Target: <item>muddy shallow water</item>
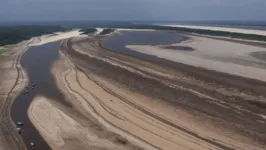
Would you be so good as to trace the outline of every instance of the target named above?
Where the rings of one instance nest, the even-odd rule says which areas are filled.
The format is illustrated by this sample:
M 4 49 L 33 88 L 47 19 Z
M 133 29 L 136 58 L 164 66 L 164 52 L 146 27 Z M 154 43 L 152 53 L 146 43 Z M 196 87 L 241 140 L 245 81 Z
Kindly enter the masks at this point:
M 28 87 L 17 97 L 13 104 L 11 108 L 11 116 L 14 122 L 22 121 L 24 124 L 21 135 L 27 147 L 30 148 L 29 144 L 31 141 L 35 143 L 38 150 L 46 150 L 50 149 L 50 148 L 40 135 L 33 125 L 31 123 L 27 115 L 27 111 L 30 104 L 33 99 L 36 95 L 43 95 L 52 99 L 61 100 L 60 102 L 64 103 L 66 105 L 70 105 L 64 101 L 64 97 L 62 93 L 58 90 L 55 84 L 55 80 L 50 71 L 51 70 L 51 66 L 54 61 L 59 58 L 59 52 L 60 42 L 56 42 L 38 46 L 29 48 L 22 57 L 20 62 L 22 66 L 27 72 L 29 79 Z M 36 85 L 32 90 L 32 85 L 34 82 Z M 28 89 L 28 93 L 24 92 Z
M 125 47 L 128 45 L 167 45 L 175 43 L 178 43 L 184 39 L 185 38 L 179 35 L 175 32 L 169 31 L 122 31 L 122 32 L 118 34 L 114 34 L 110 36 L 108 36 L 103 39 L 102 38 L 101 44 L 104 48 L 121 53 L 126 54 L 140 58 L 151 60 L 152 59 L 153 60 L 157 58 L 157 57 L 149 55 L 146 55 L 135 51 Z

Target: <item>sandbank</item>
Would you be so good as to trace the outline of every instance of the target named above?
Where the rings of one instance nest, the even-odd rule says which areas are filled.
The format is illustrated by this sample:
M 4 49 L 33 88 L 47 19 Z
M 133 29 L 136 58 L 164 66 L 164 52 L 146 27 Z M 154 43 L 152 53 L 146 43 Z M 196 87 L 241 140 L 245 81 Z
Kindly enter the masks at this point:
M 262 35 L 266 36 L 266 31 L 261 30 L 247 29 L 234 28 L 220 27 L 203 26 L 187 25 L 159 25 L 161 26 L 178 27 L 182 28 L 197 29 L 207 30 L 218 31 L 230 32 L 235 33 L 252 34 L 258 35 Z
M 194 49 L 194 51 L 184 51 L 164 49 L 160 47 L 147 45 L 130 45 L 126 46 L 126 47 L 139 52 L 156 56 L 162 58 L 181 63 L 216 71 L 249 78 L 266 81 L 266 70 L 265 66 L 266 62 L 260 59 L 251 56 L 252 53 L 257 52 L 266 52 L 265 48 L 258 47 L 220 40 L 218 40 L 202 37 L 192 36 L 188 36 L 192 39 L 176 44 L 172 44 L 175 46 L 181 46 L 190 47 Z

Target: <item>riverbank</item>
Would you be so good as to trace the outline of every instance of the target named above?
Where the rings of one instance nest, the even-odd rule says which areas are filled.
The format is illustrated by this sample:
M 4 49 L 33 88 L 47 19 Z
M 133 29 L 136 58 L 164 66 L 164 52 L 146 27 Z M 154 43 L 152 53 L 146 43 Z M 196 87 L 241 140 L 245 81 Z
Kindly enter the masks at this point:
M 42 97 L 37 97 L 32 103 L 28 112 L 29 117 L 42 136 L 51 147 L 53 149 L 115 149 L 140 149 L 119 135 L 111 132 L 105 129 L 103 119 L 100 124 L 97 118 L 97 114 L 91 115 L 92 109 L 87 100 L 93 101 L 98 100 L 83 92 L 85 92 L 84 86 L 88 88 L 98 89 L 99 87 L 85 77 L 83 73 L 77 70 L 70 60 L 61 53 L 60 59 L 57 60 L 53 65 L 52 72 L 56 80 L 56 83 L 61 92 L 65 95 L 65 99 L 73 106 L 71 108 L 67 107 L 56 99 L 54 100 Z M 84 96 L 89 96 L 88 99 L 84 99 Z M 82 91 L 82 94 L 78 93 Z
M 131 143 L 136 143 L 138 146 L 146 148 L 143 142 L 152 148 L 175 149 L 206 149 L 210 148 L 215 149 L 264 149 L 263 139 L 265 139 L 264 126 L 265 121 L 261 114 L 266 114 L 263 105 L 256 105 L 256 101 L 263 94 L 263 90 L 253 91 L 252 89 L 260 88 L 261 84 L 253 84 L 252 80 L 238 78 L 177 63 L 173 63 L 163 60 L 156 63 L 117 53 L 101 49 L 93 38 L 83 39 L 74 38 L 63 43 L 61 47 L 66 55 L 77 67 L 74 79 L 66 78 L 68 85 L 76 98 L 84 99 L 86 103 L 79 102 L 81 106 L 77 108 L 91 107 L 87 110 L 87 114 L 93 115 L 97 120 L 105 129 L 120 135 L 125 138 Z M 246 82 L 250 82 L 247 86 Z
M 24 111 L 24 105 L 30 106 L 25 111 L 26 116 L 37 130 L 31 132 L 38 132 L 52 149 L 126 149 L 245 149 L 265 149 L 264 141 L 266 137 L 265 128 L 266 119 L 265 100 L 266 83 L 259 81 L 230 75 L 214 71 L 197 66 L 193 66 L 175 62 L 165 59 L 147 60 L 139 54 L 134 56 L 126 55 L 110 50 L 105 50 L 100 45 L 101 37 L 96 38 L 87 36 L 81 37 L 76 32 L 62 36 L 53 35 L 47 39 L 44 43 L 75 35 L 75 37 L 63 40 L 60 46 L 56 43 L 52 43 L 33 48 L 31 52 L 24 55 L 25 59 L 22 63 L 28 63 L 24 66 L 27 70 L 27 76 L 31 76 L 29 84 L 37 83 L 37 87 L 29 91 L 29 95 L 23 97 L 16 107 Z M 256 50 L 249 48 L 244 48 L 246 45 L 221 41 L 191 36 L 180 43 L 171 45 L 164 49 L 164 45 L 148 46 L 148 50 L 156 53 L 160 50 L 160 54 L 168 51 L 184 55 L 197 58 L 236 64 L 263 69 L 264 57 L 257 58 L 259 46 Z M 31 62 L 32 58 L 39 60 L 37 65 Z M 221 48 L 214 52 L 211 48 L 216 46 Z M 147 46 L 138 46 L 140 51 Z M 27 140 L 31 140 L 35 137 L 29 136 Z M 41 144 L 37 144 L 39 149 L 43 148 Z M 243 50 L 236 51 L 231 47 Z M 19 119 L 23 116 L 20 112 Z M 221 45 L 226 48 L 222 50 Z M 38 143 L 39 138 L 35 138 Z M 176 55 L 175 59 L 180 58 Z
M 1 75 L 0 82 L 0 150 L 6 150 L 13 149 L 11 150 L 22 149 L 27 149 L 21 138 L 18 134 L 16 130 L 15 124 L 14 124 L 10 114 L 10 110 L 14 100 L 24 88 L 27 84 L 28 79 L 27 75 L 25 71 L 20 64 L 21 57 L 24 52 L 28 49 L 28 45 L 33 42 L 33 38 L 32 40 L 21 42 L 8 47 L 7 51 L 3 53 L 2 57 L 0 59 L 0 77 Z
M 232 42 L 203 37 L 189 35 L 190 40 L 184 41 L 181 43 L 170 45 L 173 47 L 177 47 L 176 49 L 164 49 L 163 47 L 144 45 L 130 45 L 126 46 L 126 47 L 139 52 L 156 56 L 162 58 L 181 63 L 197 67 L 201 67 L 210 70 L 214 70 L 220 72 L 249 78 L 264 81 L 266 81 L 266 72 L 265 68 L 266 60 L 262 58 L 259 58 L 252 54 L 259 52 L 262 53 L 266 53 L 265 48 L 248 45 L 241 44 Z M 186 51 L 177 48 L 179 46 L 194 49 L 194 51 Z
M 36 37 L 37 41 L 30 45 L 31 46 L 38 46 L 53 42 L 58 41 L 69 38 L 77 36 L 85 36 L 87 35 L 82 35 L 82 32 L 79 32 L 79 29 L 74 30 L 65 32 L 57 32 L 53 34 L 40 36 L 41 37 Z
M 15 125 L 16 121 L 23 121 L 23 115 L 19 116 L 14 120 L 10 119 L 12 115 L 16 113 L 12 109 L 15 99 L 20 95 L 23 95 L 23 92 L 28 84 L 28 74 L 20 64 L 21 58 L 24 53 L 29 47 L 43 44 L 71 37 L 79 34 L 76 30 L 68 32 L 62 33 L 57 33 L 53 35 L 46 35 L 39 37 L 35 37 L 27 41 L 24 41 L 17 44 L 2 47 L 6 50 L 1 54 L 0 63 L 0 73 L 1 77 L 0 81 L 1 91 L 0 95 L 1 101 L 0 105 L 1 110 L 0 140 L 0 149 L 6 150 L 13 149 L 26 149 L 26 147 L 29 147 L 28 142 L 24 143 L 26 139 L 31 137 L 26 138 L 22 136 L 23 138 L 17 133 Z M 27 131 L 26 130 L 26 134 L 23 131 L 23 136 L 28 134 L 35 131 L 33 127 Z M 19 110 L 23 110 L 24 105 L 20 105 L 15 111 Z M 31 127 L 29 123 L 25 121 L 24 123 L 27 124 L 25 129 Z M 35 138 L 29 139 L 31 140 Z M 31 135 L 35 134 L 30 134 Z

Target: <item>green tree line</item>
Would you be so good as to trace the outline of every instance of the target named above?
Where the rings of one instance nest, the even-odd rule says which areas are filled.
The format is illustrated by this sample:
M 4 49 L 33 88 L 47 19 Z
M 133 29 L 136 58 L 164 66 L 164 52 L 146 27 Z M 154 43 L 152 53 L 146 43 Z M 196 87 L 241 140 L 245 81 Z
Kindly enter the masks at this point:
M 115 29 L 106 28 L 104 29 L 103 30 L 100 34 L 101 35 L 105 35 L 113 32 L 114 30 Z
M 83 28 L 78 31 L 82 32 L 82 34 L 87 34 L 85 35 L 93 33 L 97 31 L 97 29 L 93 28 Z

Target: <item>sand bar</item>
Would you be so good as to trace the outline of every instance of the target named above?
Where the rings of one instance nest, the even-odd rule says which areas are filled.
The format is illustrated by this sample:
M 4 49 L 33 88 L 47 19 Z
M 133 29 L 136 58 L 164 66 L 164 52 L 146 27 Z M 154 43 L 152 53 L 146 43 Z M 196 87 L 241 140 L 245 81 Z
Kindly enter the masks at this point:
M 216 40 L 208 38 L 194 36 L 190 36 L 191 40 L 180 43 L 173 45 L 190 47 L 194 49 L 194 51 L 190 51 L 174 50 L 164 49 L 160 47 L 145 45 L 128 45 L 127 48 L 143 53 L 157 56 L 158 57 L 168 59 L 173 61 L 182 63 L 198 67 L 202 67 L 208 69 L 235 75 L 251 78 L 259 80 L 266 81 L 266 71 L 265 66 L 266 62 L 258 59 L 249 55 L 254 52 L 266 52 L 265 48 L 258 47 L 241 44 L 226 41 Z
M 34 42 L 36 43 L 29 45 L 32 46 L 37 46 L 52 42 L 53 42 L 65 39 L 77 36 L 81 36 L 81 31 L 80 33 L 78 28 L 77 30 L 75 30 L 64 32 L 58 32 L 53 34 L 40 36 L 41 37 L 37 37 L 35 38 L 39 38 L 39 42 Z
M 203 26 L 199 26 L 187 25 L 160 25 L 160 26 L 177 27 L 183 28 L 196 29 L 209 30 L 216 31 L 220 31 L 236 33 L 250 34 L 261 35 L 266 36 L 266 31 L 261 30 L 247 29 L 234 28 L 220 27 Z
M 141 147 L 146 146 L 130 136 L 138 137 L 138 139 L 156 147 L 163 149 L 227 149 L 225 147 L 230 147 L 246 149 L 252 149 L 257 144 L 248 144 L 247 140 L 236 133 L 218 128 L 206 123 L 204 125 L 200 122 L 180 109 L 175 108 L 183 105 L 207 112 L 216 116 L 225 116 L 230 119 L 230 123 L 235 124 L 238 126 L 247 125 L 246 123 L 242 124 L 237 122 L 242 118 L 237 117 L 243 111 L 248 111 L 242 102 L 239 107 L 228 101 L 228 96 L 233 95 L 236 90 L 229 89 L 227 94 L 223 92 L 229 87 L 210 88 L 209 92 L 206 91 L 206 83 L 197 81 L 187 75 L 179 74 L 180 70 L 177 72 L 172 72 L 165 67 L 161 67 L 142 60 L 136 59 L 108 51 L 103 51 L 98 47 L 94 39 L 90 38 L 86 40 L 82 39 L 63 41 L 64 54 L 71 55 L 71 60 L 80 66 L 82 71 L 75 69 L 69 72 L 66 77 L 68 89 L 80 102 L 83 99 L 90 104 L 91 109 L 87 109 L 87 112 L 92 115 L 108 129 L 123 136 L 131 142 L 140 145 Z M 213 94 L 213 89 L 225 94 L 222 98 Z M 168 105 L 165 101 L 176 101 L 178 105 Z M 163 101 L 157 101 L 156 96 L 163 98 Z M 259 115 L 255 116 L 262 122 L 263 118 Z M 213 78 L 210 72 L 207 72 L 208 78 Z M 196 86 L 192 86 L 182 83 L 187 82 Z M 240 107 L 242 111 L 236 114 L 236 112 Z M 214 143 L 205 139 L 213 139 Z M 119 82 L 123 86 L 117 86 Z M 200 116 L 200 112 L 195 115 Z M 143 94 L 135 93 L 138 91 Z M 172 86 L 170 88 L 164 85 Z M 129 88 L 135 91 L 127 90 Z M 83 107 L 87 105 L 82 103 Z M 232 107 L 234 109 L 226 109 Z M 193 111 L 189 110 L 190 114 Z M 59 78 L 63 77 L 62 74 Z M 221 145 L 216 143 L 222 143 Z
M 50 145 L 54 149 L 58 150 L 77 149 L 112 149 L 117 150 L 122 148 L 112 143 L 106 139 L 102 139 L 90 132 L 89 132 L 88 128 L 82 125 L 73 119 L 58 108 L 50 102 L 48 98 L 41 96 L 37 96 L 33 101 L 30 106 L 28 110 L 28 115 L 30 119 L 35 126 L 41 133 L 44 138 Z M 74 138 L 76 140 L 70 140 Z

